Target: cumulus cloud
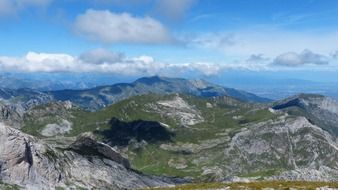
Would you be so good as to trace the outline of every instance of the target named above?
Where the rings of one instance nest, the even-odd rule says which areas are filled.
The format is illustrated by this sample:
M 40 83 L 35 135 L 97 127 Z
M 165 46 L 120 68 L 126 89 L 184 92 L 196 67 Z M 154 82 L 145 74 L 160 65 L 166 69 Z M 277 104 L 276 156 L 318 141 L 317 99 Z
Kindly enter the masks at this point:
M 77 16 L 74 23 L 74 29 L 76 33 L 89 39 L 99 41 L 105 43 L 125 42 L 136 43 L 161 43 L 170 41 L 170 37 L 168 32 L 164 26 L 158 21 L 150 17 L 135 17 L 127 13 L 118 14 L 111 12 L 107 10 L 103 11 L 99 10 L 94 10 L 90 9 L 83 14 Z
M 19 11 L 29 7 L 44 7 L 48 5 L 52 0 L 0 0 L 0 16 L 4 16 L 13 15 L 17 13 Z
M 290 52 L 284 53 L 276 57 L 273 62 L 274 65 L 286 66 L 291 67 L 295 67 L 309 64 L 316 65 L 325 65 L 329 63 L 329 61 L 328 57 L 325 56 L 320 54 L 314 53 L 312 51 L 308 50 L 305 50 L 300 53 Z
M 155 5 L 156 9 L 156 11 L 167 18 L 176 20 L 182 18 L 188 9 L 194 4 L 195 0 L 159 0 L 161 1 L 157 1 Z
M 69 55 L 65 54 L 49 54 L 41 53 L 29 52 L 23 57 L 8 57 L 4 56 L 0 57 L 0 69 L 6 71 L 13 71 L 36 72 L 56 72 L 68 70 L 74 70 L 79 66 L 74 63 L 76 63 L 75 58 Z

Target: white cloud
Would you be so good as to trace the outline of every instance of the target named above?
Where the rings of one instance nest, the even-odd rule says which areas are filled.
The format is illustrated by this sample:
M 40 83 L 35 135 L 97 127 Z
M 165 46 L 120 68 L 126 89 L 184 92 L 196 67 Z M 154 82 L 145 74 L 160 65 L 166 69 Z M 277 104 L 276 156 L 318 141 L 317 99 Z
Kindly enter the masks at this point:
M 84 14 L 78 15 L 74 23 L 74 28 L 76 33 L 89 39 L 99 41 L 105 43 L 125 42 L 138 43 L 161 43 L 170 41 L 170 37 L 165 27 L 158 21 L 150 17 L 135 17 L 127 13 L 118 14 L 105 10 L 106 11 L 93 10 L 89 9 Z
M 329 61 L 328 57 L 325 56 L 320 54 L 314 53 L 309 50 L 305 50 L 300 53 L 290 52 L 284 53 L 278 56 L 274 59 L 273 64 L 283 66 L 295 67 L 302 66 L 307 64 L 318 65 L 326 65 L 330 62 Z
M 44 7 L 48 5 L 52 0 L 0 0 L 0 16 L 3 16 L 14 15 L 19 11 L 29 7 Z
M 0 69 L 7 71 L 13 71 L 36 72 L 56 72 L 68 70 L 74 70 L 79 66 L 76 63 L 75 58 L 69 55 L 65 54 L 49 54 L 41 53 L 29 52 L 23 57 L 0 57 Z
M 178 19 L 182 18 L 188 9 L 194 4 L 195 0 L 160 0 L 156 2 L 155 7 L 158 13 L 170 19 Z

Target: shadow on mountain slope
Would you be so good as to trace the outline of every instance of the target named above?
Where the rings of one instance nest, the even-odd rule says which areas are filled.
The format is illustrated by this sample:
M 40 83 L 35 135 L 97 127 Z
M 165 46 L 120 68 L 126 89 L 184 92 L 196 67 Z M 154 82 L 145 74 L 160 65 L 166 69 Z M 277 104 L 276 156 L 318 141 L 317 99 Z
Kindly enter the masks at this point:
M 123 146 L 128 145 L 129 141 L 133 139 L 140 141 L 144 140 L 151 143 L 170 141 L 174 134 L 174 133 L 170 131 L 159 123 L 160 122 L 150 121 L 139 120 L 128 122 L 122 121 L 114 117 L 109 121 L 110 129 L 105 130 L 101 132 L 99 132 L 109 144 L 114 145 Z

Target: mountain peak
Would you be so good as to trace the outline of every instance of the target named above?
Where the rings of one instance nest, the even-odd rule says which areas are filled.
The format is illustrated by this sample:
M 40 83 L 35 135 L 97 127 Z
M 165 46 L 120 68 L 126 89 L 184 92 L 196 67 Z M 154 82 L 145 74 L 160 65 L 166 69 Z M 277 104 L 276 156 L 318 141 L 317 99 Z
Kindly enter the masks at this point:
M 160 82 L 164 82 L 165 80 L 165 78 L 163 77 L 157 76 L 158 75 L 154 76 L 148 77 L 143 77 L 136 80 L 134 83 L 143 83 L 151 85 L 152 84 Z

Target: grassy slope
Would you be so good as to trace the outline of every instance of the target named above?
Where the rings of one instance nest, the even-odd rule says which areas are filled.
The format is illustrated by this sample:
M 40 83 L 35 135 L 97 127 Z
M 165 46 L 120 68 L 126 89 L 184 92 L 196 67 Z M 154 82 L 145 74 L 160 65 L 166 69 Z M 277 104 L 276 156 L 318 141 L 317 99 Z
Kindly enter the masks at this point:
M 157 121 L 169 125 L 171 130 L 175 133 L 171 145 L 194 144 L 199 145 L 204 141 L 226 138 L 234 134 L 247 123 L 252 122 L 257 122 L 276 117 L 266 109 L 256 109 L 255 105 L 243 104 L 231 99 L 214 98 L 206 99 L 202 99 L 191 96 L 179 95 L 187 102 L 200 111 L 206 122 L 187 127 L 182 127 L 175 118 L 168 117 L 154 112 L 150 112 L 146 105 L 162 100 L 172 99 L 174 95 L 161 96 L 155 95 L 144 95 L 134 97 L 120 102 L 96 112 L 87 112 L 76 109 L 69 111 L 68 118 L 73 124 L 73 129 L 68 136 L 75 136 L 81 133 L 91 131 L 102 131 L 110 128 L 108 122 L 113 116 L 123 121 L 132 121 L 140 119 L 148 121 Z M 227 143 L 221 143 L 217 146 L 195 153 L 189 154 L 182 152 L 164 150 L 159 147 L 161 143 L 148 144 L 145 148 L 139 149 L 133 149 L 133 144 L 123 150 L 130 160 L 133 168 L 140 170 L 148 174 L 152 174 L 185 177 L 185 176 L 198 177 L 201 175 L 203 166 L 214 166 L 220 164 L 226 164 L 221 160 L 224 156 L 222 152 Z M 23 129 L 24 131 L 34 135 L 39 135 L 39 131 L 49 122 L 55 122 L 57 116 L 49 116 L 44 120 L 33 118 L 27 119 L 27 124 Z M 176 163 L 182 163 L 187 166 L 183 169 L 177 169 L 169 165 L 170 159 Z M 200 163 L 195 163 L 197 158 L 208 158 Z M 210 102 L 213 106 L 212 108 L 205 106 Z M 241 115 L 240 120 L 233 117 Z

